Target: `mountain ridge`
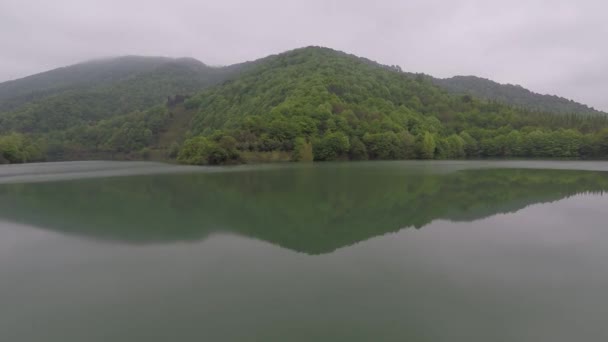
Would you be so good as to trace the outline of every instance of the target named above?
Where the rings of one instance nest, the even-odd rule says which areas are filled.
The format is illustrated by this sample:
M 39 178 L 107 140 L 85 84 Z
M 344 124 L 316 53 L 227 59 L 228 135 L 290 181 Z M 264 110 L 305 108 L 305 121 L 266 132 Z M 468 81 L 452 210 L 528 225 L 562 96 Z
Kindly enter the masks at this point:
M 49 91 L 50 95 L 27 102 L 15 110 L 0 112 L 0 151 L 8 162 L 94 158 L 167 159 L 189 164 L 218 164 L 263 161 L 314 161 L 379 159 L 448 159 L 498 157 L 576 158 L 598 158 L 608 154 L 603 140 L 608 140 L 608 116 L 599 114 L 550 113 L 468 95 L 457 94 L 439 85 L 429 75 L 404 72 L 400 67 L 383 65 L 366 58 L 324 47 L 310 46 L 227 67 L 210 67 L 193 58 L 166 59 L 130 57 L 98 61 L 46 74 L 38 86 Z M 84 70 L 53 84 L 53 79 L 74 68 Z
M 192 94 L 222 81 L 239 70 L 228 71 L 208 66 L 197 60 L 190 58 L 177 58 L 126 56 L 116 58 L 100 59 L 54 70 L 27 78 L 0 84 L 0 132 L 10 130 L 28 132 L 42 132 L 59 129 L 64 129 L 77 124 L 86 124 L 137 110 L 144 110 L 156 105 L 164 103 L 168 96 L 185 93 Z M 23 89 L 28 87 L 33 88 L 29 93 Z M 17 95 L 7 99 L 12 93 Z M 32 86 L 33 81 L 40 83 Z
M 96 58 L 30 75 L 21 78 L 0 82 L 0 110 L 15 109 L 14 98 L 11 102 L 11 97 L 29 96 L 29 98 L 39 99 L 47 94 L 53 94 L 52 90 L 62 90 L 61 86 L 56 86 L 30 91 L 19 91 L 17 96 L 11 96 L 11 87 L 20 88 L 26 86 L 33 80 L 42 78 L 47 82 L 56 82 L 59 73 L 87 73 L 86 67 L 96 65 L 103 65 L 107 67 L 113 64 L 127 63 L 131 67 L 140 67 L 135 71 L 126 71 L 122 66 L 115 70 L 108 70 L 107 78 L 94 75 L 92 80 L 85 82 L 88 87 L 93 81 L 98 85 L 105 84 L 115 77 L 124 78 L 149 71 L 164 64 L 188 64 L 219 72 L 242 68 L 243 66 L 259 64 L 280 54 L 274 54 L 256 60 L 221 66 L 211 66 L 193 57 L 167 57 L 159 56 L 127 55 Z M 607 114 L 603 111 L 565 97 L 553 94 L 545 94 L 528 89 L 520 85 L 499 83 L 490 79 L 471 75 L 458 75 L 446 78 L 439 78 L 428 75 L 434 83 L 454 94 L 461 95 L 472 95 L 482 99 L 499 101 L 508 105 L 521 106 L 527 109 L 559 113 Z M 320 46 L 309 46 L 287 51 L 287 52 L 313 48 L 326 49 L 349 56 L 355 56 L 344 52 Z M 399 66 L 388 66 L 366 58 L 356 56 L 364 61 L 402 71 Z M 65 87 L 82 86 L 82 82 L 67 83 Z M 552 102 L 545 106 L 528 102 Z M 116 75 L 122 68 L 125 73 L 121 75 Z M 566 109 L 560 109 L 559 106 L 565 106 Z M 408 71 L 407 74 L 418 74 Z
M 433 78 L 433 82 L 441 86 L 454 94 L 463 95 L 471 95 L 479 98 L 501 102 L 509 105 L 518 106 L 534 110 L 551 112 L 561 114 L 576 113 L 598 115 L 608 115 L 606 112 L 594 108 L 567 98 L 556 95 L 538 93 L 516 84 L 504 84 L 489 79 L 471 75 L 459 75 L 449 78 Z

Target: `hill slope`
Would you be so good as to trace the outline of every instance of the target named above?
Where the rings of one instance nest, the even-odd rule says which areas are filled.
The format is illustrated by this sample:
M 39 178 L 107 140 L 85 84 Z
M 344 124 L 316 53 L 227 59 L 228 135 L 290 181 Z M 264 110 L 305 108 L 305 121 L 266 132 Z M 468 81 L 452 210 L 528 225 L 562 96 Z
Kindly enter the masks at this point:
M 170 62 L 171 58 L 126 56 L 114 58 L 94 60 L 56 69 L 26 77 L 21 79 L 0 83 L 0 111 L 12 110 L 28 102 L 56 94 L 65 91 L 96 87 L 107 85 L 138 74 L 152 71 L 161 65 Z
M 215 164 L 265 160 L 294 160 L 429 159 L 496 157 L 589 158 L 608 157 L 608 121 L 608 115 L 570 114 L 559 115 L 448 92 L 427 76 L 402 72 L 399 68 L 382 65 L 369 60 L 326 48 L 308 47 L 229 67 L 212 68 L 192 59 L 148 59 L 137 71 L 103 73 L 89 72 L 87 77 L 67 77 L 60 86 L 48 88 L 48 78 L 61 71 L 41 76 L 39 84 L 31 84 L 37 77 L 21 82 L 15 80 L 5 93 L 18 94 L 28 87 L 32 94 L 42 90 L 52 93 L 0 114 L 0 161 L 19 162 L 35 160 L 110 158 L 145 158 L 151 156 L 178 156 L 178 161 L 191 164 Z M 199 93 L 182 103 L 166 103 L 169 95 Z
M 69 128 L 81 124 L 89 124 L 104 119 L 161 104 L 170 96 L 178 94 L 191 94 L 226 79 L 239 69 L 212 68 L 196 60 L 188 58 L 174 59 L 158 57 L 136 57 L 135 56 L 93 61 L 55 70 L 21 79 L 0 84 L 0 131 L 47 132 Z
M 537 111 L 554 113 L 559 114 L 587 114 L 594 115 L 607 114 L 590 107 L 565 98 L 552 95 L 544 95 L 536 93 L 517 85 L 506 84 L 502 84 L 486 79 L 473 76 L 457 76 L 452 78 L 442 79 L 433 79 L 434 83 L 444 88 L 452 93 L 463 95 L 468 94 L 483 99 L 497 101 L 505 104 Z
M 267 59 L 235 80 L 209 89 L 188 102 L 189 106 L 199 108 L 192 125 L 192 135 L 198 136 L 185 144 L 180 157 L 181 161 L 187 163 L 209 163 L 224 162 L 240 152 L 292 152 L 295 160 L 305 155 L 310 160 L 310 149 L 315 160 L 357 159 L 383 159 L 489 157 L 519 156 L 548 157 L 575 157 L 592 153 L 592 135 L 584 137 L 582 133 L 590 133 L 608 125 L 606 116 L 561 115 L 532 111 L 477 99 L 473 97 L 451 95 L 423 75 L 404 73 L 396 68 L 381 65 L 368 60 L 325 48 L 310 47 L 284 53 Z

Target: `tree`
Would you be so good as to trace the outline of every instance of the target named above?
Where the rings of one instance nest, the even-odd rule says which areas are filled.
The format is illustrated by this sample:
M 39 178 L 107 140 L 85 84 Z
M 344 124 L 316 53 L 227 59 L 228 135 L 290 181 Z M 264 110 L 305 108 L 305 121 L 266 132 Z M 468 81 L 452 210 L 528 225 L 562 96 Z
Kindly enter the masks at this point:
M 368 158 L 368 153 L 365 144 L 356 136 L 350 139 L 350 147 L 349 156 L 351 160 L 367 160 Z
M 407 131 L 404 131 L 398 134 L 399 144 L 399 150 L 398 159 L 416 159 L 416 137 L 411 134 Z
M 596 151 L 597 155 L 602 158 L 607 158 L 608 156 L 608 128 L 606 128 L 598 133 L 595 140 L 596 142 L 596 147 L 597 145 Z
M 465 141 L 460 136 L 453 134 L 447 138 L 448 150 L 448 158 L 455 159 L 457 159 L 465 157 L 465 153 L 464 149 Z
M 419 137 L 418 148 L 419 153 L 419 158 L 424 159 L 433 159 L 435 154 L 436 144 L 435 139 L 431 133 L 426 132 L 421 136 Z
M 303 137 L 298 137 L 295 141 L 295 145 L 293 155 L 293 161 L 302 162 L 311 162 L 314 160 L 313 149 L 312 144 Z
M 401 142 L 394 132 L 387 132 L 383 133 L 369 134 L 364 135 L 363 139 L 366 145 L 371 160 L 372 159 L 386 160 L 397 159 L 403 155 L 401 148 L 402 148 Z
M 479 149 L 477 141 L 470 134 L 466 132 L 461 132 L 460 135 L 464 142 L 464 147 L 465 156 L 470 158 L 474 158 L 479 156 Z
M 350 143 L 348 137 L 344 133 L 340 132 L 326 133 L 316 144 L 313 144 L 314 158 L 319 161 L 328 161 L 335 160 L 346 155 L 350 148 Z
M 235 151 L 230 149 L 234 143 L 233 139 L 224 139 L 219 143 L 204 137 L 199 136 L 186 140 L 179 154 L 177 159 L 180 163 L 198 165 L 219 165 L 238 160 L 238 154 L 234 155 Z M 220 145 L 224 143 L 224 147 Z
M 170 145 L 168 153 L 168 157 L 172 159 L 176 159 L 179 153 L 180 149 L 180 147 L 178 143 L 176 142 L 174 142 Z
M 226 158 L 233 160 L 235 160 L 239 158 L 239 153 L 237 149 L 237 142 L 235 138 L 229 135 L 223 135 L 222 137 L 218 139 L 218 146 L 225 151 L 228 157 Z
M 40 147 L 32 141 L 29 137 L 19 133 L 11 133 L 0 137 L 0 155 L 3 162 L 14 163 L 22 163 L 34 161 L 42 159 L 42 153 Z

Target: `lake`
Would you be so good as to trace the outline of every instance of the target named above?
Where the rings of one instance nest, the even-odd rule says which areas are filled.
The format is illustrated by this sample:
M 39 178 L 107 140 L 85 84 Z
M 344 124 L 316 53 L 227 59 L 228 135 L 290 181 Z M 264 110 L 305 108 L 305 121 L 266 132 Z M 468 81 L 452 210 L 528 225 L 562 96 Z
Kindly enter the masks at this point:
M 0 167 L 0 341 L 26 342 L 273 341 L 600 341 L 608 339 L 608 209 L 608 163 L 596 162 L 401 162 L 298 164 L 209 168 L 186 167 L 147 163 L 89 162 L 37 164 Z

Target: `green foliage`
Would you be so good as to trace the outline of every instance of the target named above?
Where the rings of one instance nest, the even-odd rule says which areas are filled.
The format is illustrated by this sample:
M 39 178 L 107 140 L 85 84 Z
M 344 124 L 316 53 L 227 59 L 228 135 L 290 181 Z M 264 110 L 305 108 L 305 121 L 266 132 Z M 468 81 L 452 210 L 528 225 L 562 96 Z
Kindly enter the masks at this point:
M 363 141 L 364 141 L 369 155 L 371 159 L 387 160 L 394 159 L 398 159 L 400 152 L 400 143 L 397 135 L 393 132 L 367 134 L 363 136 Z
M 313 162 L 314 158 L 312 143 L 303 138 L 304 137 L 299 137 L 295 139 L 295 144 L 293 156 L 293 160 L 299 162 Z
M 222 135 L 218 135 L 208 138 L 199 136 L 186 140 L 176 159 L 181 163 L 196 165 L 219 165 L 238 161 L 239 157 L 239 153 L 236 149 L 236 139 L 230 136 Z
M 144 148 L 149 148 L 157 140 L 170 118 L 170 114 L 165 106 L 158 106 L 143 112 L 137 111 L 126 115 L 104 120 L 92 125 L 79 125 L 66 130 L 53 132 L 42 136 L 47 147 L 45 154 L 50 160 L 79 159 L 92 153 L 113 153 L 127 154 L 140 151 Z
M 368 153 L 365 144 L 356 136 L 351 139 L 350 144 L 351 148 L 350 146 L 349 156 L 351 160 L 367 160 L 368 158 Z
M 52 86 L 51 78 L 36 76 L 37 86 L 22 80 L 12 85 L 0 84 L 0 97 L 14 98 L 9 111 L 0 112 L 0 132 L 20 132 L 40 146 L 46 159 L 83 159 L 94 155 L 143 157 L 142 150 L 147 148 L 151 157 L 157 149 L 161 154 L 188 164 L 222 164 L 248 160 L 287 160 L 302 161 L 416 159 L 503 158 L 508 157 L 561 158 L 608 158 L 608 117 L 598 112 L 571 113 L 563 107 L 553 113 L 527 109 L 523 104 L 513 107 L 494 101 L 486 101 L 470 95 L 452 95 L 436 85 L 428 76 L 413 74 L 330 49 L 310 47 L 268 57 L 252 63 L 224 68 L 210 68 L 192 60 L 170 60 L 161 62 L 153 68 L 143 67 L 137 72 L 109 72 L 116 77 L 101 78 L 97 75 L 67 80 L 64 88 Z M 188 98 L 179 106 L 170 100 L 165 106 L 148 107 L 177 94 L 188 94 L 199 90 L 198 95 Z M 12 162 L 33 160 L 8 151 Z M 542 98 L 532 97 L 541 108 L 552 109 Z M 36 101 L 20 101 L 22 95 L 30 97 Z M 223 80 L 230 80 L 210 88 L 202 89 Z
M 40 160 L 42 159 L 42 154 L 39 146 L 28 137 L 22 134 L 16 133 L 12 133 L 5 135 L 0 135 L 0 164 L 7 163 L 22 163 Z
M 296 161 L 300 152 L 295 149 L 297 136 L 313 141 L 314 159 L 319 161 L 343 159 L 448 159 L 488 157 L 561 157 L 565 158 L 598 157 L 592 136 L 596 130 L 608 126 L 608 117 L 601 115 L 558 115 L 510 107 L 499 103 L 482 101 L 470 96 L 452 96 L 434 85 L 429 77 L 404 73 L 361 58 L 322 48 L 305 48 L 270 57 L 259 63 L 237 80 L 209 89 L 193 99 L 199 106 L 199 113 L 194 117 L 192 133 L 196 135 L 211 136 L 215 130 L 225 130 L 237 138 L 239 151 L 279 151 L 292 152 Z M 543 137 L 538 137 L 534 131 L 540 131 Z M 583 140 L 587 144 L 581 153 Z
M 446 139 L 448 147 L 447 154 L 447 158 L 452 159 L 456 159 L 465 157 L 465 152 L 464 148 L 465 146 L 465 142 L 463 138 L 458 135 L 454 134 Z
M 177 158 L 178 162 L 185 163 L 195 165 L 203 165 L 208 164 L 208 156 L 212 148 L 217 146 L 207 139 L 207 138 L 199 136 L 185 141 L 185 142 L 181 149 Z
M 435 154 L 436 144 L 435 139 L 431 133 L 426 132 L 418 138 L 418 154 L 420 159 L 433 159 Z
M 548 112 L 559 114 L 570 114 L 595 115 L 606 114 L 582 104 L 561 97 L 534 93 L 520 86 L 508 84 L 501 84 L 485 79 L 473 76 L 458 76 L 448 79 L 433 79 L 433 82 L 453 93 L 458 95 L 465 94 L 462 100 L 468 102 L 473 101 L 471 95 L 478 98 L 487 100 L 500 102 L 509 105 L 535 111 Z
M 324 136 L 313 145 L 314 159 L 318 161 L 331 161 L 346 157 L 350 149 L 350 143 L 348 137 L 341 132 L 326 133 Z
M 180 149 L 179 143 L 175 142 L 174 143 L 173 142 L 169 148 L 168 155 L 168 157 L 171 159 L 176 159 L 179 153 Z
M 465 131 L 460 133 L 460 137 L 461 137 L 464 143 L 463 147 L 465 156 L 472 158 L 478 157 L 479 155 L 479 149 L 478 142 L 469 134 Z
M 168 97 L 178 94 L 191 94 L 230 78 L 239 72 L 239 68 L 213 68 L 193 59 L 175 59 L 155 57 L 124 57 L 79 64 L 18 80 L 0 84 L 0 132 L 16 131 L 32 133 L 41 133 L 69 129 L 78 125 L 87 125 L 164 103 Z

